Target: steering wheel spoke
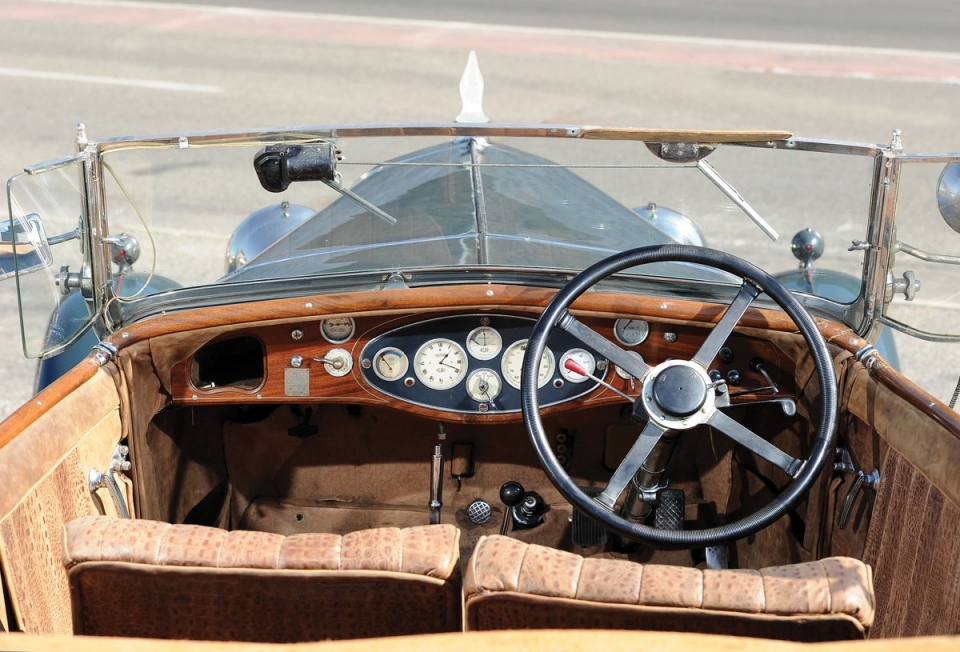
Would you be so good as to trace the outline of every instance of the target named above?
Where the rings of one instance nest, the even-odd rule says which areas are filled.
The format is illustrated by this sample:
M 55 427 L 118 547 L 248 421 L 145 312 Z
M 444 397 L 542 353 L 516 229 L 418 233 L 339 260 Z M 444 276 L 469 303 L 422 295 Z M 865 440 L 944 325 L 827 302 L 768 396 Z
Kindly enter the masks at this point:
M 722 432 L 728 437 L 778 467 L 791 477 L 795 477 L 803 465 L 802 461 L 794 458 L 722 412 L 717 411 L 707 423 Z
M 710 333 L 692 360 L 706 368 L 716 356 L 721 347 L 729 337 L 751 303 L 760 294 L 761 290 L 746 280 L 737 295 L 731 303 L 720 320 Z
M 634 378 L 641 379 L 651 369 L 640 357 L 632 355 L 573 317 L 569 312 L 565 312 L 558 321 L 557 326 L 572 335 L 586 345 L 590 347 L 621 368 L 631 374 Z
M 666 430 L 649 421 L 616 470 L 605 488 L 593 499 L 612 512 L 619 497 L 631 480 L 639 470 L 663 435 Z

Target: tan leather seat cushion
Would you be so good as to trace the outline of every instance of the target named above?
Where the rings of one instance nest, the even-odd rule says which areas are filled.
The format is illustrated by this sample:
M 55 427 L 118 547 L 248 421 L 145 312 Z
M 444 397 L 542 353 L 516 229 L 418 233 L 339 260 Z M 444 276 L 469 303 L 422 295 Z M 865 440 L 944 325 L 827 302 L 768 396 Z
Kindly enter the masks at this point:
M 874 596 L 870 568 L 854 558 L 830 558 L 814 562 L 754 570 L 716 570 L 640 564 L 624 560 L 588 558 L 499 536 L 481 538 L 468 565 L 464 581 L 466 629 L 590 627 L 679 630 L 814 640 L 862 636 L 874 619 Z
M 452 631 L 460 628 L 460 585 L 456 570 L 459 553 L 459 530 L 451 525 L 372 529 L 341 535 L 315 533 L 286 536 L 263 532 L 219 530 L 215 528 L 88 516 L 65 524 L 63 554 L 70 582 L 74 629 L 76 634 L 282 642 Z

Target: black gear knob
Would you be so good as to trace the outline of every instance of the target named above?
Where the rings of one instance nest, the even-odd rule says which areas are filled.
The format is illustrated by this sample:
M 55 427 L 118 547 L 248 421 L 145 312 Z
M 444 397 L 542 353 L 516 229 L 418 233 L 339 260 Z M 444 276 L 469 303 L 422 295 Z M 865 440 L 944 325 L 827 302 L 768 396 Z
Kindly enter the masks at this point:
M 525 491 L 523 487 L 519 482 L 513 481 L 508 481 L 501 486 L 499 493 L 500 500 L 509 508 L 514 507 L 522 502 L 524 497 Z

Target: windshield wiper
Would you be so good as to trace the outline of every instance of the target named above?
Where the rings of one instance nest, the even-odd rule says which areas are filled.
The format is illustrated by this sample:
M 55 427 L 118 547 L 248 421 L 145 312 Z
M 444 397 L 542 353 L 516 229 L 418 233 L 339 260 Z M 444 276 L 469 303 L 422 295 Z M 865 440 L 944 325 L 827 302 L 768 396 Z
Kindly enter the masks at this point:
M 770 238 L 774 241 L 778 240 L 779 236 L 777 232 L 750 206 L 734 187 L 724 180 L 710 163 L 702 158 L 697 161 L 696 167 L 710 180 L 735 204 Z
M 398 220 L 370 202 L 343 186 L 341 178 L 338 172 L 334 180 L 320 179 L 323 183 L 339 193 L 357 203 L 373 214 L 391 225 L 395 225 Z

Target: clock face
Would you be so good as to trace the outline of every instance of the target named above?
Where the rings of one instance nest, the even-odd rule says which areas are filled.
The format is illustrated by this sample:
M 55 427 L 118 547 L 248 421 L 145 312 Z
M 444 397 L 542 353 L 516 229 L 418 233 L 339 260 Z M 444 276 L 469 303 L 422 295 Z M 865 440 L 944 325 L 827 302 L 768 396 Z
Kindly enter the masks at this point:
M 437 338 L 427 342 L 419 348 L 414 358 L 414 368 L 417 378 L 426 386 L 432 389 L 442 390 L 451 388 L 459 384 L 465 377 L 467 370 L 467 354 L 461 346 L 451 340 L 444 338 Z

